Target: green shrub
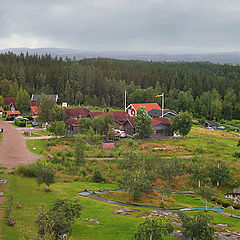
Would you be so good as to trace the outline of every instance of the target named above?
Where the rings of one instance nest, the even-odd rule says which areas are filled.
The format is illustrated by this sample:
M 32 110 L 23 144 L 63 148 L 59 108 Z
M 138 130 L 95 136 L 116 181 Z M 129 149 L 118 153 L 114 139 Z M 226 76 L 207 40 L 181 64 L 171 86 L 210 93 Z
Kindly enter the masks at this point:
M 235 157 L 236 158 L 240 158 L 240 152 L 236 151 L 233 153 L 234 158 Z
M 35 177 L 37 176 L 38 164 L 39 163 L 31 163 L 27 165 L 19 165 L 16 172 L 18 173 L 16 174 L 22 175 L 28 177 Z
M 237 145 L 239 148 L 240 146 L 240 138 L 239 141 Z
M 204 152 L 204 148 L 203 150 L 202 146 L 197 146 L 194 151 L 194 153 L 199 154 L 203 153 Z
M 105 182 L 105 177 L 104 179 L 100 171 L 99 170 L 95 170 L 93 173 L 92 180 L 93 182 L 100 183 Z
M 15 120 L 15 125 L 21 127 L 26 127 L 26 122 L 25 121 Z

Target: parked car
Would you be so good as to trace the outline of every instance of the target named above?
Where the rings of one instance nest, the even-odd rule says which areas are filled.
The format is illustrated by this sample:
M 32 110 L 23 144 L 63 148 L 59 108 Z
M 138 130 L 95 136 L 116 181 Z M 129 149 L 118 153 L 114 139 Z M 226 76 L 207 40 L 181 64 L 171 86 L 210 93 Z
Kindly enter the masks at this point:
M 27 118 L 25 118 L 21 116 L 17 116 L 15 119 L 15 120 L 24 121 L 29 121 L 29 119 Z
M 225 127 L 224 126 L 220 126 L 216 129 L 223 130 L 225 130 Z
M 34 127 L 38 126 L 38 122 L 32 122 L 32 127 Z
M 125 138 L 126 137 L 126 133 L 124 131 L 116 129 L 114 129 L 115 133 L 115 136 L 120 136 L 118 137 Z

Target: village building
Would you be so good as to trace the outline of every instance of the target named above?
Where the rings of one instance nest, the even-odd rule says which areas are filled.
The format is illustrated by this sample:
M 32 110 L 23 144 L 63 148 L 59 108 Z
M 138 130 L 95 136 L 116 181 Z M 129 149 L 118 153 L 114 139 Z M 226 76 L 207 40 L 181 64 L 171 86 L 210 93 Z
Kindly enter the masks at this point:
M 36 103 L 36 102 L 39 98 L 41 101 L 42 95 L 38 94 L 32 94 L 31 98 L 31 102 L 32 104 Z M 58 94 L 47 94 L 46 96 L 50 98 L 53 98 L 55 101 L 56 103 L 58 100 Z
M 71 108 L 67 109 L 64 109 L 65 113 L 65 117 L 66 121 L 68 119 L 76 119 L 88 117 L 91 118 L 91 113 L 89 109 L 87 108 Z
M 148 113 L 151 117 L 156 118 L 161 118 L 163 113 L 163 117 L 170 119 L 173 117 L 177 116 L 178 114 L 173 110 L 165 109 L 162 113 L 162 110 L 156 109 L 150 109 L 152 110 L 148 111 Z
M 79 132 L 78 127 L 78 120 L 73 118 L 71 118 L 64 121 L 65 125 L 66 123 L 66 128 L 68 132 L 73 133 L 77 133 Z
M 6 117 L 16 117 L 21 114 L 20 113 L 18 110 L 17 110 L 10 110 L 6 111 Z
M 171 129 L 171 124 L 168 118 L 152 118 L 152 121 L 151 126 L 153 130 L 153 134 L 149 137 L 152 138 L 159 138 L 173 136 L 173 133 Z
M 204 123 L 203 124 L 204 127 L 216 130 L 218 128 L 219 124 L 215 121 L 207 121 Z
M 5 106 L 9 109 L 14 111 L 16 108 L 16 99 L 18 98 L 14 97 L 3 97 L 4 105 Z
M 39 115 L 39 107 L 35 106 L 30 106 L 30 110 L 29 114 L 33 119 L 35 123 L 39 117 L 38 113 Z
M 135 104 L 130 104 L 126 109 L 126 111 L 130 117 L 135 117 L 137 115 L 137 111 L 140 106 L 144 107 L 146 111 L 147 112 L 153 109 L 161 110 L 161 107 L 157 104 L 159 103 L 137 103 Z
M 115 111 L 111 112 L 95 112 L 91 113 L 91 117 L 94 118 L 97 116 L 99 116 L 105 114 L 112 114 L 114 123 L 114 128 L 119 129 L 125 131 L 126 134 L 131 135 L 131 136 L 135 134 L 135 128 L 134 119 L 128 116 L 128 114 L 124 111 Z

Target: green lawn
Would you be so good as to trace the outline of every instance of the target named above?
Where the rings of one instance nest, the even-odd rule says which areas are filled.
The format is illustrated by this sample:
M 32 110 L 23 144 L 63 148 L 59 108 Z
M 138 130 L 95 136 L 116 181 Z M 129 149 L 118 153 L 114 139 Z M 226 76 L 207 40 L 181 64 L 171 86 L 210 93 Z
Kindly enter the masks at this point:
M 13 206 L 11 212 L 10 217 L 16 221 L 16 223 L 14 227 L 7 226 L 5 218 L 3 225 L 2 223 L 3 240 L 19 239 L 21 226 L 28 230 L 31 226 L 35 226 L 35 220 L 37 219 L 38 209 L 42 202 L 49 204 L 58 198 L 79 199 L 81 201 L 83 208 L 81 219 L 76 222 L 73 227 L 73 239 L 79 239 L 106 240 L 117 239 L 122 240 L 131 239 L 139 224 L 145 220 L 136 218 L 136 216 L 128 216 L 111 214 L 113 211 L 119 209 L 117 205 L 106 203 L 89 198 L 77 195 L 77 192 L 85 189 L 86 188 L 94 190 L 103 189 L 117 189 L 116 185 L 110 184 L 84 183 L 77 182 L 67 183 L 57 183 L 49 187 L 53 191 L 47 194 L 44 190 L 44 186 L 37 186 L 34 179 L 17 176 L 9 175 L 9 194 L 13 195 Z M 84 220 L 86 218 L 91 218 L 100 222 L 100 226 Z M 16 203 L 20 203 L 22 205 L 21 209 L 16 209 Z M 8 202 L 6 201 L 4 205 L 4 209 L 7 209 Z M 143 213 L 144 209 L 140 209 L 143 211 L 139 214 L 145 215 Z M 173 237 L 169 237 L 168 239 L 176 239 Z
M 48 140 L 44 139 L 34 139 L 34 146 L 33 145 L 33 140 L 28 140 L 27 139 L 26 144 L 28 148 L 31 152 L 35 153 L 35 150 L 32 149 L 35 147 L 36 149 L 36 154 L 38 155 L 42 155 L 44 151 L 45 149 L 46 151 L 46 145 L 47 147 Z

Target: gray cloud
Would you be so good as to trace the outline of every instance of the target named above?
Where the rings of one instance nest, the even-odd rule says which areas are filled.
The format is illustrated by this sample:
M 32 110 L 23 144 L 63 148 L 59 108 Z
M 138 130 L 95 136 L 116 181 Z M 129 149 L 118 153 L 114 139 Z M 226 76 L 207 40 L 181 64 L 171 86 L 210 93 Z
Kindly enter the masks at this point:
M 193 49 L 201 51 L 205 50 L 220 51 L 239 51 L 240 47 L 239 43 L 240 35 L 238 31 L 240 24 L 240 6 L 238 1 L 234 0 L 136 0 L 46 0 L 39 1 L 34 0 L 9 0 L 0 5 L 0 48 L 13 47 L 61 47 L 76 48 L 84 50 L 124 50 L 159 51 L 173 49 Z

